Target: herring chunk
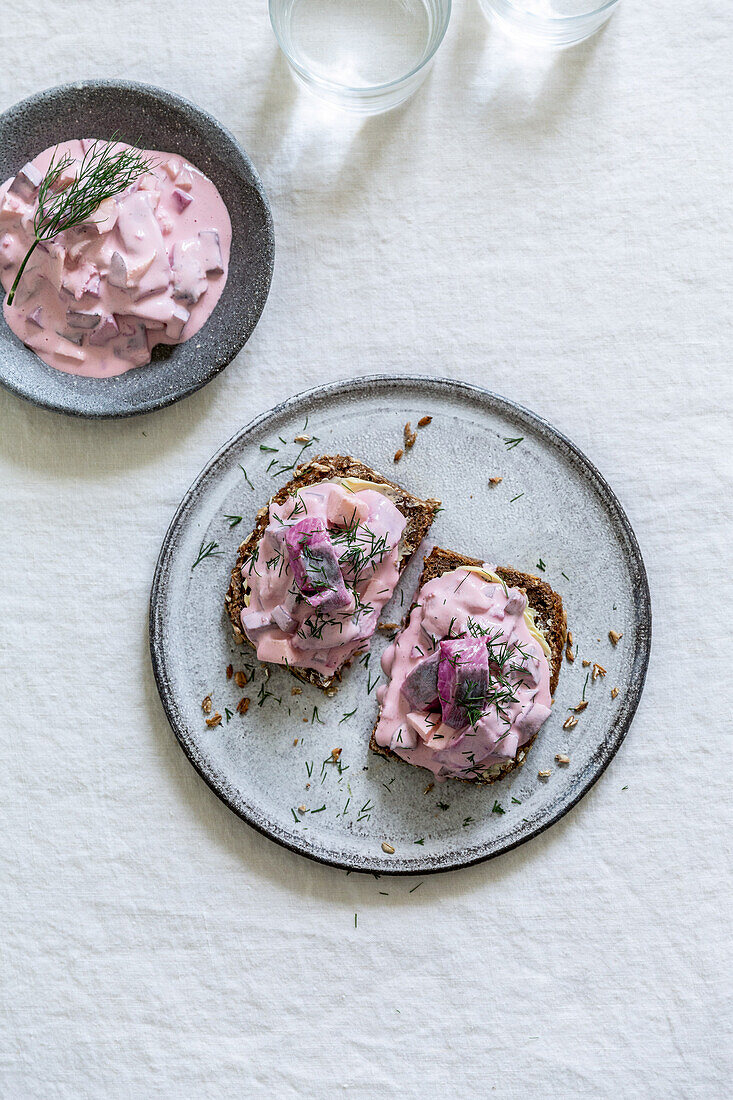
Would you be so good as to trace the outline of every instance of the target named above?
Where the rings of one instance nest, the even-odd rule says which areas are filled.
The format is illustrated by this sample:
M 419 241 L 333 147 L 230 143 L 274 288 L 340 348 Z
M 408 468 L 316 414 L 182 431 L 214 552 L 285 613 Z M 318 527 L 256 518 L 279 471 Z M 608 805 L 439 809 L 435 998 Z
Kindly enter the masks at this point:
M 127 267 L 123 257 L 118 251 L 114 251 L 111 257 L 109 272 L 107 278 L 110 285 L 123 289 L 128 289 L 127 276 Z
M 185 191 L 191 191 L 193 186 L 193 176 L 189 167 L 184 164 L 176 175 L 174 181 L 177 187 Z
M 200 245 L 201 266 L 207 275 L 220 275 L 224 272 L 219 235 L 216 230 L 203 230 L 198 233 Z
M 141 321 L 132 317 L 120 317 L 119 322 L 121 340 L 114 347 L 114 353 L 116 357 L 129 360 L 136 365 L 141 365 L 149 361 L 149 355 L 146 326 Z
M 438 693 L 441 704 L 443 722 L 456 730 L 474 723 L 480 716 L 484 701 L 488 693 L 489 675 L 488 649 L 485 640 L 479 639 L 458 638 L 440 641 L 440 658 L 438 674 Z
M 297 586 L 311 607 L 332 610 L 348 607 L 352 603 L 352 599 L 345 586 L 335 549 L 322 519 L 318 517 L 306 517 L 288 528 L 285 534 L 285 542 L 290 566 Z
M 103 346 L 119 335 L 119 327 L 113 315 L 104 318 L 100 324 L 90 333 L 89 340 L 89 344 L 93 346 Z
M 201 249 L 199 240 L 188 240 L 175 243 L 173 249 L 171 265 L 173 273 L 173 297 L 188 304 L 195 304 L 206 291 L 208 284 L 201 265 Z
M 440 653 L 436 651 L 417 664 L 407 676 L 400 689 L 401 693 L 413 711 L 427 710 L 438 698 L 438 673 L 440 658 Z
M 57 330 L 57 334 L 67 341 L 76 345 L 81 346 L 84 338 L 84 331 L 63 331 Z
M 179 213 L 181 213 L 193 202 L 193 198 L 187 192 L 175 187 L 171 195 L 173 202 Z
M 183 329 L 190 317 L 190 312 L 176 303 L 173 308 L 173 312 L 171 317 L 166 324 L 166 334 L 173 339 L 180 339 Z
M 33 199 L 36 195 L 43 178 L 42 175 L 32 162 L 28 162 L 20 170 L 8 188 L 9 192 L 16 194 L 22 199 L 27 202 Z
M 75 310 L 67 310 L 66 317 L 68 326 L 73 329 L 90 330 L 96 328 L 99 324 L 102 316 L 99 312 Z
M 109 232 L 115 228 L 118 219 L 119 207 L 114 197 L 110 197 L 102 202 L 98 207 L 94 213 L 89 216 L 83 224 L 92 227 L 99 235 Z
M 272 620 L 278 628 L 282 630 L 285 634 L 290 635 L 294 634 L 298 625 L 297 621 L 292 617 L 283 605 L 278 605 L 272 612 Z

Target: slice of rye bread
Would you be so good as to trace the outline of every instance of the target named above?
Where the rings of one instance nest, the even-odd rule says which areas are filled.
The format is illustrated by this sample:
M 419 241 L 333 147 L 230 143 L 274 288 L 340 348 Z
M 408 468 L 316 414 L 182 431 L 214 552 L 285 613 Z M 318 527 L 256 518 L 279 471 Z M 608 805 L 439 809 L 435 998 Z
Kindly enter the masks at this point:
M 245 604 L 246 586 L 241 573 L 242 566 L 262 537 L 269 521 L 269 503 L 282 504 L 299 489 L 338 477 L 352 477 L 390 486 L 393 491 L 391 498 L 407 521 L 402 540 L 404 552 L 399 564 L 400 574 L 426 535 L 441 504 L 439 500 L 431 499 L 423 500 L 409 493 L 400 486 L 360 461 L 348 456 L 318 456 L 298 467 L 292 479 L 275 493 L 268 504 L 258 511 L 254 529 L 240 547 L 225 600 L 226 611 L 231 621 L 236 643 L 244 642 L 256 649 L 243 632 L 240 617 Z M 351 664 L 350 658 L 331 676 L 326 676 L 313 669 L 289 666 L 289 671 L 301 681 L 315 685 L 325 691 L 333 687 L 340 680 L 344 669 Z
M 497 567 L 495 572 L 507 585 L 522 590 L 527 597 L 529 605 L 535 612 L 535 623 L 542 632 L 550 649 L 550 692 L 554 695 L 558 682 L 567 633 L 567 619 L 561 598 L 546 582 L 535 576 L 505 567 Z M 403 629 L 406 624 L 423 586 L 429 581 L 457 568 L 471 566 L 480 566 L 484 563 L 479 559 L 467 557 L 456 552 L 435 547 L 425 559 L 424 568 L 417 586 L 416 598 L 403 621 Z M 515 759 L 491 766 L 488 776 L 460 779 L 461 782 L 484 784 L 492 783 L 524 764 L 527 754 L 537 735 L 520 748 Z M 390 749 L 376 744 L 376 733 L 379 717 L 371 734 L 370 747 L 375 753 L 404 763 L 408 763 Z

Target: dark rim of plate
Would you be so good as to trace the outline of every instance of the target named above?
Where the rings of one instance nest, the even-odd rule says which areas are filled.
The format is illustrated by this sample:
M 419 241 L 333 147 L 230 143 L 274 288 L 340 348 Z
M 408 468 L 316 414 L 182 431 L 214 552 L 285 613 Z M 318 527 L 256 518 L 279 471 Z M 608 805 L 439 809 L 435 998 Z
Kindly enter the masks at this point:
M 373 375 L 326 384 L 295 395 L 258 416 L 221 447 L 204 468 L 184 496 L 165 535 L 154 574 L 149 607 L 149 642 L 154 675 L 167 720 L 189 760 L 213 792 L 236 814 L 256 830 L 285 847 L 316 862 L 349 871 L 395 875 L 440 873 L 478 864 L 520 846 L 548 829 L 569 812 L 599 779 L 624 740 L 642 695 L 650 654 L 652 626 L 651 599 L 645 567 L 634 531 L 619 501 L 602 475 L 576 445 L 537 414 L 484 388 L 457 380 L 416 375 L 402 376 Z M 231 451 L 265 422 L 313 402 L 349 394 L 355 397 L 366 388 L 397 389 L 415 384 L 437 392 L 457 393 L 523 422 L 570 457 L 600 497 L 626 542 L 627 558 L 634 586 L 635 627 L 637 638 L 627 690 L 603 740 L 583 770 L 549 808 L 543 809 L 493 849 L 488 842 L 435 857 L 408 861 L 388 857 L 348 855 L 315 850 L 297 842 L 251 808 L 243 805 L 223 780 L 208 773 L 195 745 L 186 737 L 185 724 L 179 714 L 166 667 L 164 644 L 163 602 L 168 581 L 170 556 L 175 549 L 178 533 L 202 488 L 215 479 Z

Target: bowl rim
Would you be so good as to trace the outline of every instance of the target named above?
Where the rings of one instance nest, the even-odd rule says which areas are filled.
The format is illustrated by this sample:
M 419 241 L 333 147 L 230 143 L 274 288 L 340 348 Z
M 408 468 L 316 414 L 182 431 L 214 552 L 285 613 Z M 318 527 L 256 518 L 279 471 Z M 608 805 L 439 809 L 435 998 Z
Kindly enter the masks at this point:
M 528 11 L 522 7 L 514 0 L 485 0 L 491 8 L 495 3 L 498 7 L 508 9 L 514 14 L 537 27 L 560 28 L 581 24 L 600 15 L 616 6 L 621 0 L 607 0 L 586 12 L 570 15 L 563 15 L 547 16 Z
M 268 0 L 268 9 L 272 29 L 281 51 L 289 64 L 306 82 L 315 84 L 322 88 L 341 94 L 348 92 L 355 98 L 366 98 L 388 92 L 401 86 L 426 67 L 433 59 L 444 39 L 449 26 L 452 14 L 452 0 L 439 0 L 444 9 L 442 24 L 431 48 L 411 70 L 390 81 L 373 84 L 356 86 L 343 83 L 319 76 L 298 62 L 286 46 L 282 37 L 278 30 L 274 13 L 278 0 Z
M 271 286 L 274 268 L 275 244 L 274 223 L 270 202 L 259 174 L 247 152 L 227 127 L 209 112 L 184 96 L 157 85 L 141 81 L 113 78 L 89 78 L 64 82 L 42 89 L 11 104 L 0 113 L 0 130 L 19 111 L 35 108 L 48 98 L 85 90 L 117 89 L 121 92 L 134 92 L 175 110 L 190 112 L 206 127 L 215 130 L 237 155 L 249 175 L 251 184 L 261 200 L 267 248 L 263 249 L 264 291 L 256 304 L 256 319 L 239 348 L 230 356 L 209 366 L 204 376 L 153 396 L 146 396 L 131 406 L 105 401 L 103 408 L 84 408 L 79 390 L 87 383 L 114 383 L 114 379 L 98 379 L 69 375 L 70 382 L 66 398 L 35 396 L 13 380 L 0 377 L 0 384 L 15 396 L 44 409 L 74 417 L 93 420 L 123 419 L 166 408 L 204 387 L 236 358 L 251 336 L 264 310 Z M 39 363 L 55 374 L 60 372 L 39 359 Z M 149 363 L 136 369 L 145 370 L 151 367 Z M 126 372 L 119 378 L 124 378 L 132 372 Z

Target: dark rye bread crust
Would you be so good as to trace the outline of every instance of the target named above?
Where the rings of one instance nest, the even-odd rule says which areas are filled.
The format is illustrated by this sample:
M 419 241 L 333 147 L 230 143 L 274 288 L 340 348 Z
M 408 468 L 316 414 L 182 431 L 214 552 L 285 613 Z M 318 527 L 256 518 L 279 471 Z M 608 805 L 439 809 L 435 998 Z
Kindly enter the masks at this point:
M 553 696 L 558 682 L 567 633 L 567 619 L 561 598 L 546 582 L 535 576 L 506 567 L 497 567 L 495 573 L 510 587 L 520 589 L 527 597 L 529 606 L 535 611 L 535 622 L 542 631 L 550 647 L 550 691 Z M 416 599 L 403 621 L 403 628 L 407 623 L 411 611 L 417 600 L 417 595 L 427 582 L 457 568 L 471 566 L 481 566 L 484 562 L 436 546 L 425 559 L 424 568 L 417 586 Z M 525 745 L 521 746 L 515 759 L 492 767 L 492 774 L 487 777 L 461 778 L 461 782 L 489 784 L 504 777 L 517 767 L 523 766 L 528 752 L 536 738 L 537 733 Z M 404 763 L 408 763 L 390 749 L 376 744 L 376 733 L 379 717 L 371 734 L 370 747 L 375 753 Z
M 400 574 L 426 535 L 441 504 L 439 500 L 429 499 L 423 500 L 409 493 L 400 486 L 365 464 L 349 456 L 317 456 L 299 467 L 291 480 L 277 491 L 267 504 L 258 511 L 254 529 L 240 547 L 225 600 L 226 610 L 232 624 L 235 641 L 253 646 L 242 630 L 240 615 L 244 606 L 245 586 L 241 572 L 242 566 L 262 537 L 269 520 L 269 507 L 270 503 L 282 504 L 299 489 L 336 477 L 352 477 L 388 485 L 394 490 L 394 502 L 407 521 L 402 540 L 405 552 L 399 564 Z M 290 667 L 290 672 L 300 680 L 325 690 L 332 688 L 341 678 L 343 671 L 351 662 L 347 661 L 330 678 L 312 669 Z

